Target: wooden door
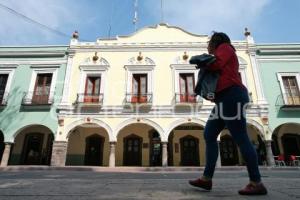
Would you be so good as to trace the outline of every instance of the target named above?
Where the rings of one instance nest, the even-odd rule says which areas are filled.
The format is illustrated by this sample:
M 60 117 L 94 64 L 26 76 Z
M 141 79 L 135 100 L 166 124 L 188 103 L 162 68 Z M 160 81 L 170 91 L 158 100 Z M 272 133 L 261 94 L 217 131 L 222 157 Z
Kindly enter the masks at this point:
M 124 162 L 123 162 L 125 166 L 141 166 L 142 162 L 141 163 L 142 153 L 142 138 L 133 135 L 133 136 L 126 137 L 124 140 Z
M 181 153 L 181 165 L 184 166 L 199 166 L 199 140 L 196 138 L 191 136 L 187 136 L 185 137 L 180 139 Z
M 22 164 L 29 165 L 41 165 L 42 163 L 42 150 L 44 134 L 40 133 L 31 133 L 26 135 L 23 148 L 23 160 Z
M 237 165 L 238 163 L 238 155 L 237 146 L 234 142 L 231 136 L 227 135 L 222 137 L 221 136 L 220 149 L 221 160 L 222 166 L 230 166 Z
M 103 164 L 103 150 L 104 138 L 99 135 L 92 135 L 86 139 L 86 143 L 85 160 L 85 165 L 92 166 L 102 166 Z
M 134 103 L 143 103 L 147 102 L 147 74 L 135 74 L 133 75 L 132 90 L 132 95 L 131 102 Z
M 37 77 L 36 81 L 33 95 L 32 99 L 32 103 L 35 104 L 48 104 L 49 97 L 50 95 L 50 91 L 52 79 L 52 74 L 50 73 L 46 73 L 44 74 L 38 74 Z
M 90 77 L 88 76 L 86 80 L 85 92 L 84 97 L 84 102 L 99 102 L 100 91 L 101 77 Z
M 300 105 L 300 94 L 297 81 L 296 76 L 284 76 L 283 78 L 282 76 L 284 87 L 286 94 L 284 94 L 286 98 L 285 100 L 287 105 Z
M 193 103 L 197 100 L 196 99 L 194 95 L 194 85 L 195 87 L 194 80 L 194 74 L 190 73 L 188 74 L 180 74 L 180 102 L 188 102 Z

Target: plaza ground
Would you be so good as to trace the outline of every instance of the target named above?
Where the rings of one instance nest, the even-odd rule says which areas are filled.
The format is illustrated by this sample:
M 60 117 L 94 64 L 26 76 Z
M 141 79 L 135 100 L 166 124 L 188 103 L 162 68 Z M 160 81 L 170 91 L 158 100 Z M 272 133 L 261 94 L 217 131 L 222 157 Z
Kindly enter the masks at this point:
M 218 169 L 215 174 L 213 190 L 209 193 L 189 186 L 187 182 L 191 179 L 198 177 L 203 169 L 181 168 L 176 168 L 165 170 L 158 168 L 135 170 L 135 168 L 123 168 L 115 169 L 123 172 L 115 172 L 108 169 L 110 168 L 82 168 L 20 167 L 11 167 L 9 168 L 0 168 L 0 200 L 27 200 L 31 199 L 38 200 L 69 200 L 124 199 L 170 199 L 174 200 L 201 199 L 273 199 L 300 199 L 300 172 L 299 168 L 290 169 L 290 168 L 261 168 L 263 180 L 269 191 L 268 196 L 247 197 L 238 195 L 237 190 L 244 186 L 248 180 L 246 170 L 243 168 Z

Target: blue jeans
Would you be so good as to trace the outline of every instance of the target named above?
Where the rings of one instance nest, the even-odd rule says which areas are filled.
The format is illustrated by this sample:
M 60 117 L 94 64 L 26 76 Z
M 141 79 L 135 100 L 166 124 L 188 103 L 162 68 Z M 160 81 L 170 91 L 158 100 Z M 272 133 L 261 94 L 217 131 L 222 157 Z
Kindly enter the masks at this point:
M 229 131 L 232 137 L 235 142 L 239 147 L 242 155 L 246 163 L 249 176 L 250 180 L 256 182 L 261 181 L 261 176 L 258 167 L 258 161 L 256 152 L 248 136 L 247 131 L 246 119 L 244 111 L 245 111 L 245 106 L 249 101 L 248 93 L 247 90 L 239 86 L 232 86 L 224 90 L 217 94 L 216 99 L 216 104 L 211 113 L 207 123 L 204 130 L 204 136 L 206 144 L 206 164 L 203 176 L 207 177 L 212 178 L 214 173 L 215 167 L 219 152 L 218 147 L 217 138 L 220 132 L 226 127 Z

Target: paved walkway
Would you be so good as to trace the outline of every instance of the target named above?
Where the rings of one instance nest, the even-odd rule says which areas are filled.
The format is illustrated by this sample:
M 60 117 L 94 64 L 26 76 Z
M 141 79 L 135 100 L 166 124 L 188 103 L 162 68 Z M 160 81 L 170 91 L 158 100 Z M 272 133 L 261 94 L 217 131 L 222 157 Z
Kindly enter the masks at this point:
M 155 172 L 151 171 L 121 172 L 108 172 L 91 170 L 91 168 L 77 168 L 57 169 L 51 168 L 39 170 L 33 167 L 21 169 L 13 168 L 2 168 L 0 172 L 0 200 L 70 200 L 123 199 L 143 199 L 141 200 L 156 199 L 184 200 L 191 199 L 228 199 L 232 200 L 243 199 L 278 199 L 282 200 L 289 199 L 300 199 L 300 173 L 299 169 L 274 169 L 265 168 L 261 170 L 263 176 L 263 180 L 269 190 L 269 194 L 266 196 L 246 197 L 237 195 L 237 190 L 244 186 L 248 180 L 246 171 L 242 168 L 217 170 L 214 180 L 213 192 L 206 192 L 190 187 L 187 183 L 188 180 L 199 176 L 200 172 L 190 171 L 161 171 Z

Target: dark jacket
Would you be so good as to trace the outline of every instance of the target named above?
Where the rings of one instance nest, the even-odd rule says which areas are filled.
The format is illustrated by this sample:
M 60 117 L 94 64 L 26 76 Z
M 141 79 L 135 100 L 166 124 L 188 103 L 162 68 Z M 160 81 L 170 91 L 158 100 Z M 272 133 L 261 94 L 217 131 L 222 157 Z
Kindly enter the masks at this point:
M 195 64 L 197 69 L 200 69 L 198 73 L 198 78 L 195 89 L 194 90 L 195 94 L 200 96 L 206 99 L 211 101 L 215 99 L 215 94 L 218 81 L 220 74 L 216 71 L 212 71 L 208 70 L 208 66 L 216 60 L 214 56 L 212 55 L 206 54 L 202 54 L 200 55 L 194 56 L 189 60 L 190 64 Z

